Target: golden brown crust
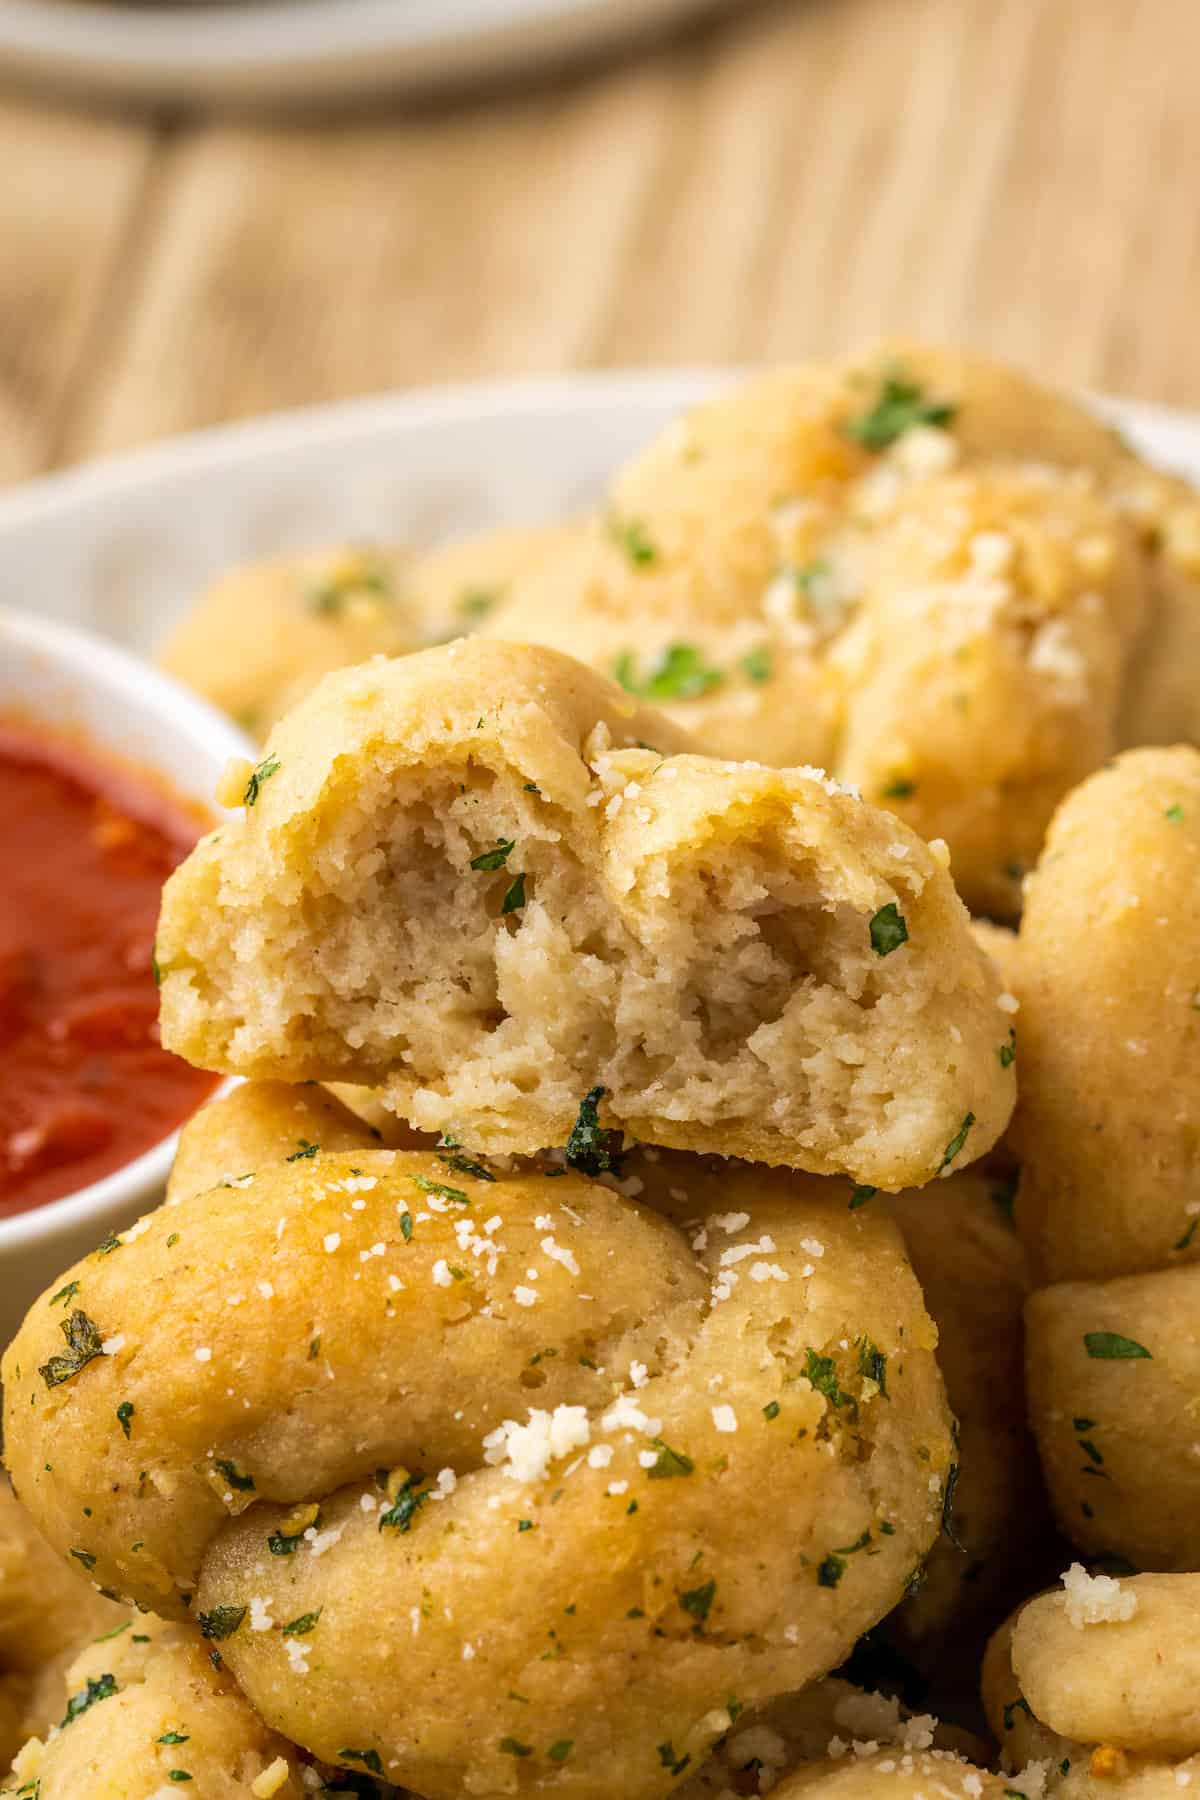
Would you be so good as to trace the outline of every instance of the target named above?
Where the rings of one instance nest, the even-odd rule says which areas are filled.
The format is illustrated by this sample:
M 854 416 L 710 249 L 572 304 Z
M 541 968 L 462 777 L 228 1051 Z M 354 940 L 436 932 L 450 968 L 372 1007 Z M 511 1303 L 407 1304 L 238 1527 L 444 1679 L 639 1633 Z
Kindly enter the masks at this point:
M 56 1685 L 61 1669 L 84 1639 L 111 1628 L 125 1617 L 123 1610 L 94 1591 L 79 1564 L 63 1560 L 51 1550 L 4 1480 L 0 1477 L 0 1776 L 26 1737 L 46 1731 L 62 1712 Z
M 997 1800 L 1013 1791 L 1000 1778 L 948 1751 L 901 1751 L 887 1749 L 870 1754 L 824 1761 L 803 1767 L 772 1790 L 779 1800 L 792 1800 L 792 1796 L 804 1796 L 806 1800 L 873 1800 L 880 1794 L 899 1800 Z
M 47 1800 L 153 1800 L 184 1790 L 194 1800 L 301 1800 L 305 1792 L 299 1755 L 258 1720 L 227 1677 L 215 1667 L 195 1633 L 149 1616 L 125 1614 L 116 1630 L 76 1655 L 56 1676 L 52 1718 L 62 1727 L 25 1743 L 2 1794 Z
M 1016 972 L 1021 1100 L 1010 1137 L 1023 1168 L 1016 1213 L 1038 1280 L 1111 1276 L 1183 1263 L 1200 1256 L 1195 1170 L 1200 1131 L 1200 1090 L 1194 1077 L 1200 1038 L 1200 972 L 1191 925 L 1200 895 L 1200 753 L 1190 748 L 1128 752 L 1067 797 L 1053 824 L 1039 870 L 1029 883 Z
M 951 1448 L 933 1334 L 894 1227 L 868 1209 L 851 1210 L 849 1189 L 653 1152 L 637 1157 L 625 1179 L 654 1194 L 657 1213 L 574 1175 L 501 1177 L 490 1183 L 429 1156 L 350 1151 L 264 1169 L 244 1188 L 218 1190 L 164 1209 L 130 1234 L 117 1253 L 81 1264 L 78 1308 L 92 1307 L 110 1351 L 53 1388 L 35 1370 L 62 1342 L 52 1306 L 38 1302 L 5 1363 L 7 1431 L 14 1471 L 39 1519 L 62 1548 L 85 1527 L 97 1576 L 165 1604 L 200 1571 L 197 1610 L 211 1622 L 245 1608 L 219 1645 L 227 1663 L 260 1713 L 333 1760 L 347 1744 L 377 1750 L 390 1777 L 447 1800 L 466 1786 L 506 1792 L 520 1735 L 538 1722 L 522 1778 L 530 1790 L 654 1795 L 675 1785 L 656 1747 L 668 1740 L 696 1762 L 720 1732 L 702 1722 L 734 1691 L 750 1707 L 801 1685 L 837 1662 L 893 1601 L 938 1528 Z M 383 1521 L 406 1476 L 376 1487 L 374 1470 L 402 1468 L 415 1489 L 443 1494 L 406 1517 L 407 1530 Z M 471 1206 L 420 1183 L 462 1184 Z M 444 1706 L 445 1669 L 455 1668 L 455 1707 Z M 269 1537 L 299 1538 L 290 1554 L 272 1554 Z M 285 1637 L 282 1625 L 319 1614 L 311 1628 Z M 133 1400 L 126 1440 L 115 1409 Z M 89 1472 L 103 1462 L 104 1493 Z
M 228 713 L 254 737 L 263 738 L 275 721 L 327 671 L 380 654 L 396 654 L 423 641 L 420 621 L 402 596 L 408 559 L 397 551 L 345 548 L 246 564 L 227 572 L 205 592 L 158 649 L 160 664 Z
M 167 886 L 159 935 L 164 1041 L 196 1062 L 265 1078 L 347 1080 L 374 1085 L 404 1118 L 490 1150 L 528 1153 L 566 1140 L 585 1093 L 603 1087 L 606 1117 L 651 1143 L 758 1158 L 898 1189 L 987 1150 L 1008 1119 L 1015 1079 L 998 1054 L 1009 1030 L 994 969 L 972 941 L 964 912 L 938 856 L 899 823 L 811 772 L 720 763 L 687 754 L 674 727 L 577 664 L 550 652 L 477 641 L 330 678 L 275 734 L 254 804 L 202 844 Z
M 858 611 L 829 653 L 846 692 L 835 768 L 875 803 L 890 806 L 922 835 L 948 840 L 956 879 L 974 909 L 1009 919 L 1019 912 L 1022 878 L 1035 862 L 1057 801 L 1117 749 L 1117 717 L 1126 658 L 1141 631 L 1148 609 L 1146 581 L 1132 531 L 1086 483 L 1046 468 L 971 468 L 924 480 L 902 494 L 874 525 L 869 573 Z
M 1200 1711 L 1196 1699 L 1200 1654 L 1200 1577 L 1185 1574 L 1132 1576 L 1105 1585 L 1095 1605 L 1112 1616 L 1081 1622 L 1093 1598 L 1084 1571 L 1075 1568 L 1063 1583 L 1085 1589 L 1082 1606 L 1061 1588 L 1027 1602 L 995 1635 L 984 1662 L 983 1696 L 989 1720 L 1000 1743 L 1002 1766 L 1015 1772 L 1027 1766 L 1042 1772 L 1043 1791 L 1057 1800 L 1171 1800 L 1200 1781 Z
M 827 364 L 771 371 L 709 401 L 673 424 L 614 477 L 602 518 L 516 583 L 508 608 L 484 628 L 492 635 L 561 648 L 655 699 L 711 753 L 826 767 L 898 812 L 925 835 L 948 839 L 959 885 L 972 907 L 1013 918 L 1048 819 L 1060 797 L 1123 742 L 1161 740 L 1171 718 L 1196 719 L 1177 663 L 1200 636 L 1199 529 L 1194 495 L 1143 469 L 1117 436 L 1079 404 L 987 359 L 936 346 L 891 341 Z
M 376 1148 L 380 1142 L 379 1134 L 326 1090 L 315 1084 L 294 1085 L 280 1082 L 245 1083 L 202 1107 L 183 1128 L 166 1195 L 168 1202 L 197 1194 L 235 1180 L 270 1163 L 306 1159 L 313 1145 L 326 1151 Z
M 1196 1453 L 1196 1396 L 1200 1391 L 1200 1348 L 1195 1327 L 1200 1300 L 1200 1266 L 1193 1266 L 1100 1282 L 1061 1283 L 1038 1291 L 1027 1302 L 1026 1378 L 1029 1413 L 1056 1513 L 1066 1535 L 1086 1551 L 1119 1553 L 1141 1569 L 1188 1570 L 1200 1563 L 1200 1461 Z
M 556 551 L 571 535 L 566 527 L 500 531 L 419 555 L 394 549 L 347 546 L 238 565 L 206 590 L 159 648 L 162 666 L 232 715 L 254 737 L 265 738 L 273 724 L 330 671 L 381 655 L 406 653 L 464 635 L 501 611 L 512 580 Z

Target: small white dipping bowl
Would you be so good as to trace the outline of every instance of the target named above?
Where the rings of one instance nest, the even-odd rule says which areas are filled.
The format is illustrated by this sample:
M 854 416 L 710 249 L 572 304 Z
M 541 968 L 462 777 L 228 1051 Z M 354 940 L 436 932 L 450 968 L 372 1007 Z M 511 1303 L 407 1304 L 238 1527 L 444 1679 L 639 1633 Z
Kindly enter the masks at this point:
M 10 716 L 55 730 L 79 733 L 100 748 L 161 775 L 182 797 L 210 806 L 218 777 L 229 757 L 255 757 L 255 747 L 231 721 L 157 669 L 80 630 L 0 607 L 0 719 Z M 32 1210 L 0 1219 L 0 1347 L 10 1341 L 30 1304 L 55 1276 L 114 1232 L 125 1228 L 159 1199 L 174 1156 L 178 1133 L 173 1133 L 151 1149 L 100 1180 Z

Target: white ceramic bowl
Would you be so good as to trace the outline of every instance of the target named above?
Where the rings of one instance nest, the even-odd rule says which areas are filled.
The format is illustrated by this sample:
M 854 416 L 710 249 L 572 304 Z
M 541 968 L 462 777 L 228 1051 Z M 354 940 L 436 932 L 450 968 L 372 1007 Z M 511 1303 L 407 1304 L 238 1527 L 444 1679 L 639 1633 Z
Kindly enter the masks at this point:
M 302 0 L 242 0 L 242 4 L 126 4 L 118 0 L 0 0 L 0 66 L 8 76 L 115 100 L 245 105 L 359 102 L 371 95 L 410 93 L 524 73 L 540 75 L 595 52 L 665 32 L 691 15 L 714 11 L 729 0 Z
M 254 755 L 253 746 L 230 721 L 166 676 L 131 655 L 80 630 L 0 608 L 0 717 L 10 711 L 53 727 L 81 731 L 98 746 L 164 775 L 179 794 L 209 805 L 217 778 L 229 757 Z M 0 1220 L 0 1346 L 10 1340 L 30 1302 L 60 1271 L 156 1203 L 172 1163 L 177 1134 L 172 1134 L 141 1156 L 93 1184 L 33 1210 Z

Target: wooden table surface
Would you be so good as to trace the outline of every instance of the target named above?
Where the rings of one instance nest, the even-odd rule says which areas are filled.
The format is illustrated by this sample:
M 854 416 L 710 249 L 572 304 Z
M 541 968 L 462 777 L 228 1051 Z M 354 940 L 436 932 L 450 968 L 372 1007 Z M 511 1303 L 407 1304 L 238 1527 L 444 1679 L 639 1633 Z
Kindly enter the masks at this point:
M 961 338 L 1060 379 L 1200 407 L 1200 4 L 1183 0 L 743 0 L 724 18 L 649 52 L 514 92 L 315 122 L 133 116 L 9 92 L 0 104 L 0 483 L 216 421 L 391 387 L 570 368 L 805 357 L 893 327 Z

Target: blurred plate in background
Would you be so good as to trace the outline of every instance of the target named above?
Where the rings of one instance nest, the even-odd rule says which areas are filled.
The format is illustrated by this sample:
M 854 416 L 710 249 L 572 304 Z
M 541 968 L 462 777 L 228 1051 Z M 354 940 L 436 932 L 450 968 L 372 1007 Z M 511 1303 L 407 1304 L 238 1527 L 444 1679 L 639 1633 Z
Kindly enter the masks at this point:
M 143 653 L 153 648 L 204 584 L 240 560 L 351 541 L 430 545 L 503 526 L 549 522 L 578 514 L 596 503 L 612 470 L 679 412 L 735 378 L 733 371 L 682 370 L 640 374 L 600 374 L 412 392 L 280 415 L 176 440 L 0 492 L 0 601 L 100 631 Z M 1200 481 L 1200 416 L 1116 400 L 1096 402 L 1122 426 L 1145 454 Z
M 544 69 L 604 47 L 667 28 L 690 15 L 713 11 L 728 0 L 254 0 L 165 5 L 138 0 L 0 0 L 0 74 L 100 96 L 144 101 L 239 104 L 347 101 L 389 91 L 413 91 Z

